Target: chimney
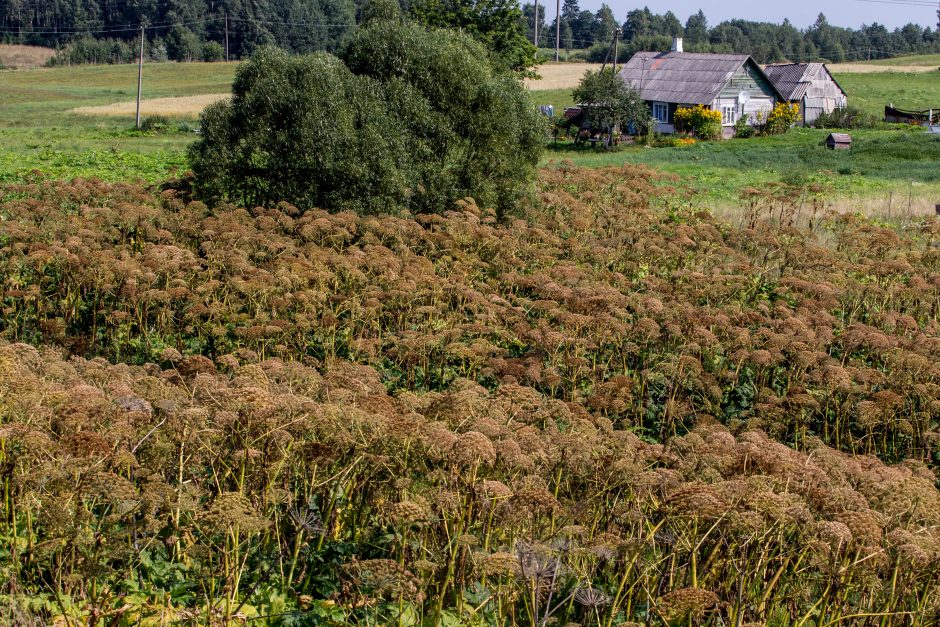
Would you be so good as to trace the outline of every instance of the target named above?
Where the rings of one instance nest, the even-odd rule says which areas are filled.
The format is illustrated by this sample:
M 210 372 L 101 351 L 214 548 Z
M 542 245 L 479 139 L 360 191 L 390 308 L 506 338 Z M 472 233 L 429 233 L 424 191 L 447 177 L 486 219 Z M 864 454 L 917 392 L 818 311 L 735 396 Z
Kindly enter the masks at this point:
M 683 53 L 683 38 L 675 37 L 672 44 L 671 51 L 676 52 Z

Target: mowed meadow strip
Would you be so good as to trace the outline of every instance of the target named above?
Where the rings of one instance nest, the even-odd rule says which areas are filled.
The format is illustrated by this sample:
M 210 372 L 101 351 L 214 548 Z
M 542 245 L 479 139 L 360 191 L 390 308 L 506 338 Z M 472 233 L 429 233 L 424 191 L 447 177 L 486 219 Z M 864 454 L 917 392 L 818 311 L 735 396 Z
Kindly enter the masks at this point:
M 226 93 L 190 96 L 147 99 L 141 101 L 141 115 L 148 116 L 155 116 L 195 118 L 208 106 L 232 96 Z M 81 107 L 72 109 L 68 112 L 84 115 L 117 116 L 125 117 L 132 116 L 136 113 L 137 101 L 126 101 L 105 105 Z
M 81 179 L 59 183 L 40 178 L 1 188 L 0 477 L 2 484 L 0 610 L 14 622 L 173 621 L 223 625 L 268 616 L 359 624 L 805 625 L 820 618 L 848 624 L 863 616 L 885 625 L 933 624 L 940 610 L 940 495 L 936 485 L 940 431 L 940 221 L 928 216 L 888 225 L 859 215 L 830 213 L 813 186 L 752 190 L 742 219 L 734 224 L 657 200 L 665 182 L 643 167 L 581 169 L 567 165 L 543 170 L 535 196 L 504 221 L 467 199 L 442 214 L 382 217 L 276 208 L 208 207 L 177 191 Z
M 601 69 L 602 64 L 594 63 L 547 63 L 536 67 L 539 78 L 525 80 L 526 86 L 533 91 L 556 90 L 564 89 L 569 90 L 577 87 L 584 75 L 589 71 Z

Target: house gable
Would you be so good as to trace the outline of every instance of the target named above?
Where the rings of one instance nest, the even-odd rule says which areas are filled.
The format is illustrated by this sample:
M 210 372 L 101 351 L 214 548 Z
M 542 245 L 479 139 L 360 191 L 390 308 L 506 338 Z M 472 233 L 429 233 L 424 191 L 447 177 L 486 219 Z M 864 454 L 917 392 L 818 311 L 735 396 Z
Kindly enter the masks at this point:
M 771 64 L 764 69 L 766 74 L 788 101 L 799 103 L 804 124 L 811 124 L 820 114 L 832 112 L 835 108 L 844 108 L 847 104 L 847 98 L 845 93 L 823 63 Z
M 721 90 L 718 96 L 720 98 L 736 98 L 742 93 L 746 93 L 752 98 L 762 98 L 772 100 L 778 99 L 783 100 L 779 95 L 776 90 L 761 70 L 752 60 L 748 59 L 734 74 Z

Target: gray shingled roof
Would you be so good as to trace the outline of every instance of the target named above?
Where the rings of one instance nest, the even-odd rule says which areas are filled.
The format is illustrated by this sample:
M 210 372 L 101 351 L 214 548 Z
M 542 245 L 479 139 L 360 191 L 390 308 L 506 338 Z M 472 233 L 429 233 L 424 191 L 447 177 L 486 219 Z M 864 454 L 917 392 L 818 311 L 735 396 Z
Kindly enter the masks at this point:
M 789 64 L 776 64 L 768 65 L 764 68 L 764 72 L 783 97 L 789 101 L 797 101 L 802 99 L 811 83 L 816 78 L 823 67 L 823 63 L 791 63 Z
M 643 100 L 685 104 L 710 104 L 739 68 L 751 58 L 747 55 L 687 53 L 672 52 L 637 52 L 619 73 L 626 83 L 639 91 Z

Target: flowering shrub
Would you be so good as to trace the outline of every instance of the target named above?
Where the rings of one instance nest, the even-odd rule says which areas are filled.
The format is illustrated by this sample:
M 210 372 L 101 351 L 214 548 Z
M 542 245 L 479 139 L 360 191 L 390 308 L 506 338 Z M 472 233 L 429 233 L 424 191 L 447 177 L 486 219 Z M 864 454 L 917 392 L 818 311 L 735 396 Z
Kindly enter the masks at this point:
M 721 112 L 712 110 L 702 105 L 696 105 L 690 108 L 678 108 L 674 116 L 674 122 L 677 130 L 694 134 L 697 138 L 706 140 L 720 137 L 722 119 Z
M 766 120 L 765 131 L 768 135 L 784 134 L 795 124 L 800 120 L 800 111 L 798 103 L 793 103 L 777 102 L 773 109 L 768 115 Z
M 156 624 L 235 624 L 285 614 L 300 622 L 347 624 L 501 624 L 792 624 L 890 614 L 905 624 L 932 624 L 940 569 L 940 493 L 936 486 L 940 406 L 938 221 L 912 221 L 894 229 L 853 214 L 823 216 L 815 190 L 786 186 L 749 192 L 747 220 L 734 227 L 703 213 L 658 206 L 656 176 L 640 166 L 586 170 L 565 166 L 541 171 L 537 201 L 519 208 L 520 218 L 501 223 L 468 199 L 446 212 L 409 219 L 298 211 L 294 206 L 210 209 L 177 193 L 87 180 L 0 187 L 0 486 L 0 609 L 12 624 Z M 811 209 L 814 228 L 805 228 L 797 212 Z

